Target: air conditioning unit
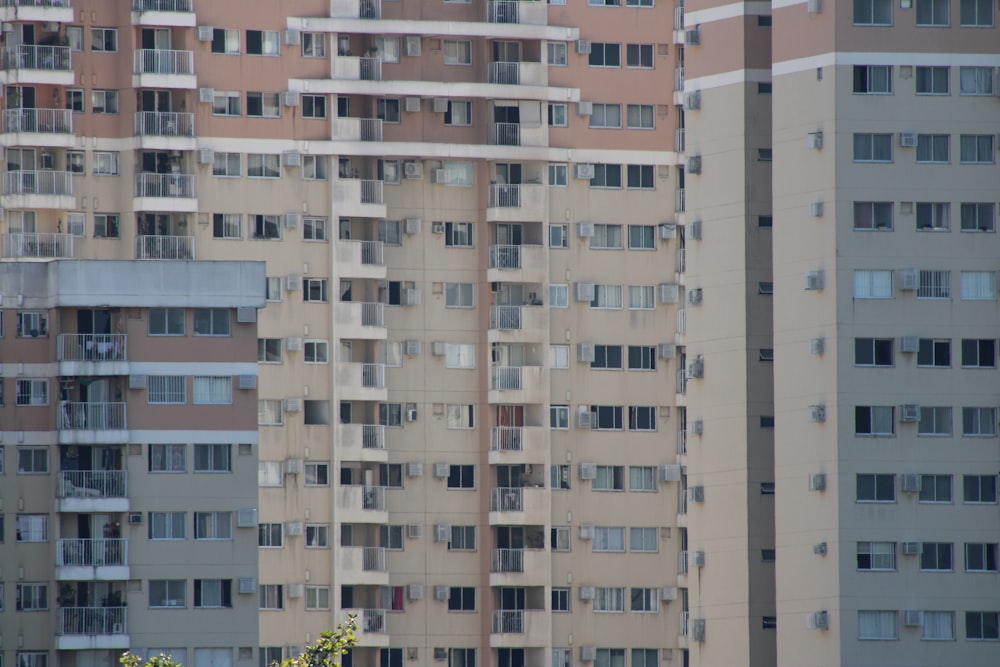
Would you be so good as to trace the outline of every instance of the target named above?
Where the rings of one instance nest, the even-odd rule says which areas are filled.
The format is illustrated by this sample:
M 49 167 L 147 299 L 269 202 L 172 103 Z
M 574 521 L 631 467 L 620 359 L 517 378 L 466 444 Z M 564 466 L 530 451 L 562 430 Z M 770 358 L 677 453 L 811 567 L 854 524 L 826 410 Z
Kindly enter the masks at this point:
M 443 234 L 445 230 L 445 226 L 443 222 L 436 221 L 432 223 L 431 230 L 433 234 Z
M 445 478 L 450 476 L 450 464 L 446 463 L 434 463 L 434 477 L 441 478 Z
M 695 378 L 699 379 L 703 377 L 704 368 L 703 355 L 697 355 L 694 361 L 688 365 L 687 374 L 687 378 Z
M 579 302 L 592 302 L 595 297 L 595 287 L 594 283 L 584 282 L 575 283 L 576 300 Z
M 449 180 L 449 173 L 447 169 L 435 169 L 432 173 L 432 182 L 439 184 L 448 184 Z
M 251 594 L 257 591 L 256 577 L 238 577 L 238 594 Z
M 914 542 L 902 542 L 902 553 L 905 555 L 920 555 L 922 552 L 922 542 Z
M 423 524 L 407 524 L 406 530 L 407 538 L 412 539 L 420 539 L 423 535 Z
M 810 613 L 807 617 L 807 629 L 817 629 L 826 630 L 829 626 L 828 615 L 827 611 L 818 611 Z
M 147 384 L 147 376 L 143 375 L 129 375 L 128 382 L 128 388 L 132 390 L 137 390 L 146 388 Z
M 921 489 L 921 478 L 919 474 L 912 473 L 909 473 L 901 475 L 901 487 L 903 492 L 910 493 L 919 493 Z
M 202 87 L 198 89 L 198 99 L 200 103 L 214 103 L 214 88 Z
M 701 109 L 701 91 L 691 91 L 685 95 L 685 103 L 684 105 L 686 110 L 697 110 Z
M 404 221 L 404 233 L 410 235 L 420 234 L 421 229 L 421 218 L 406 218 Z
M 918 352 L 919 346 L 919 338 L 916 336 L 905 336 L 900 338 L 900 350 L 904 353 L 914 353 Z
M 214 150 L 206 148 L 202 148 L 198 150 L 198 164 L 214 164 Z
M 589 601 L 594 599 L 596 595 L 596 588 L 593 586 L 579 586 L 579 600 Z
M 696 288 L 688 290 L 688 303 L 693 305 L 697 305 L 702 303 L 703 297 L 703 290 L 700 288 Z
M 701 156 L 694 156 L 687 158 L 685 170 L 689 174 L 701 174 L 702 170 L 702 161 Z
M 257 321 L 257 308 L 250 306 L 246 307 L 237 307 L 237 323 L 253 323 Z
M 809 148 L 814 149 L 822 149 L 823 145 L 823 131 L 816 131 L 808 134 L 807 137 L 807 143 Z
M 412 583 L 407 586 L 407 598 L 412 601 L 423 599 L 424 593 L 424 588 L 423 584 L 417 583 Z
M 673 359 L 676 355 L 676 345 L 672 343 L 660 343 L 658 347 L 658 351 L 660 359 Z
M 579 539 L 586 541 L 593 540 L 594 526 L 590 524 L 581 524 L 578 529 L 578 533 Z
M 285 288 L 288 292 L 302 289 L 302 276 L 298 274 L 288 274 L 285 278 Z
M 827 553 L 827 542 L 821 542 L 813 544 L 813 553 L 816 555 L 825 556 Z
M 588 222 L 577 222 L 577 235 L 581 238 L 590 238 L 594 236 L 595 231 L 595 227 L 594 223 Z
M 905 268 L 897 271 L 898 276 L 899 288 L 905 291 L 913 291 L 918 289 L 919 285 L 919 270 L 912 268 Z
M 826 488 L 826 477 L 825 473 L 818 473 L 809 475 L 809 491 L 824 491 Z
M 900 412 L 900 422 L 917 422 L 920 418 L 920 406 L 916 404 L 902 404 Z
M 679 287 L 677 284 L 669 283 L 660 283 L 659 288 L 660 302 L 666 304 L 678 303 L 679 299 Z
M 593 115 L 593 103 L 590 101 L 578 101 L 577 104 L 577 115 L 585 117 Z
M 592 480 L 596 478 L 596 464 L 592 463 L 580 463 L 578 466 L 578 477 L 582 480 Z
M 902 147 L 916 147 L 917 143 L 917 133 L 913 132 L 899 132 L 899 145 Z
M 807 0 L 807 12 L 811 14 L 817 14 L 822 12 L 823 0 Z
M 706 623 L 705 619 L 690 619 L 690 637 L 693 641 L 704 642 L 706 637 Z
M 433 341 L 431 345 L 432 355 L 437 356 L 444 356 L 446 353 L 447 343 L 443 341 Z
M 686 226 L 687 230 L 687 238 L 694 240 L 702 240 L 703 224 L 701 220 L 694 220 Z
M 257 516 L 257 508 L 240 508 L 237 513 L 237 527 L 244 528 L 248 528 L 257 527 L 258 523 Z
M 421 302 L 421 291 L 417 288 L 409 288 L 402 291 L 402 305 L 411 306 L 419 305 Z
M 664 240 L 673 239 L 677 237 L 677 225 L 672 223 L 661 223 L 659 226 L 659 232 L 660 238 Z
M 301 225 L 302 219 L 302 215 L 299 213 L 286 213 L 284 217 L 284 224 L 286 228 L 291 229 L 298 229 Z
M 214 36 L 214 27 L 206 25 L 198 25 L 197 28 L 197 37 L 198 41 L 212 41 Z
M 698 485 L 689 487 L 687 491 L 688 497 L 688 501 L 692 503 L 704 503 L 704 486 Z
M 282 97 L 283 105 L 289 107 L 295 107 L 299 105 L 300 99 L 300 95 L 298 91 L 285 91 Z
M 298 30 L 291 29 L 287 29 L 283 31 L 283 41 L 285 45 L 296 45 L 300 43 L 300 34 Z
M 257 388 L 257 375 L 243 374 L 238 376 L 238 388 L 241 390 L 251 390 Z
M 292 599 L 296 599 L 304 597 L 305 588 L 303 583 L 297 583 L 287 584 L 286 589 L 287 597 Z
M 421 98 L 414 96 L 408 96 L 404 98 L 404 111 L 411 113 L 419 113 L 421 109 Z
M 587 406 L 580 406 L 579 410 L 576 417 L 576 427 L 582 429 L 592 429 L 595 423 L 594 415 L 590 411 Z
M 595 174 L 595 165 L 587 163 L 579 163 L 575 165 L 575 178 L 579 180 L 589 180 L 594 178 Z
M 418 413 L 417 408 L 411 407 L 406 410 L 406 420 L 409 422 L 416 422 L 418 418 Z
M 666 464 L 659 466 L 659 478 L 661 482 L 678 482 L 681 478 L 681 466 L 676 464 Z
M 284 526 L 284 532 L 286 536 L 302 536 L 304 533 L 304 522 L 294 521 L 286 522 Z
M 435 661 L 444 661 L 448 660 L 448 649 L 444 648 L 434 648 L 433 653 Z
M 596 355 L 596 347 L 594 343 L 579 343 L 577 346 L 577 361 L 585 363 L 591 363 L 595 361 Z
M 691 29 L 687 29 L 685 32 L 685 45 L 690 46 L 696 45 L 700 45 L 700 26 L 697 26 Z
M 292 151 L 288 151 L 283 154 L 282 159 L 282 163 L 287 167 L 300 167 L 302 162 L 302 157 L 300 153 Z
M 416 57 L 421 55 L 422 48 L 422 39 L 420 35 L 409 35 L 405 37 L 404 48 L 404 55 L 411 57 Z
M 812 217 L 822 217 L 824 214 L 824 202 L 820 201 L 810 203 L 809 208 L 809 215 Z
M 810 353 L 814 355 L 823 355 L 825 347 L 825 342 L 824 338 L 814 338 L 810 340 Z
M 132 525 L 139 525 L 143 523 L 143 514 L 140 512 L 130 512 L 128 518 L 128 523 Z
M 704 429 L 704 424 L 703 420 L 700 419 L 696 420 L 692 420 L 689 424 L 688 428 L 688 432 L 694 435 L 702 436 Z
M 810 408 L 810 421 L 816 423 L 821 423 L 826 421 L 825 405 L 812 405 Z
M 805 273 L 805 284 L 804 288 L 807 290 L 814 291 L 822 290 L 824 283 L 824 276 L 823 271 L 819 270 L 820 271 L 813 271 Z
M 677 587 L 660 587 L 660 601 L 673 601 L 677 599 L 678 591 Z
M 286 398 L 284 404 L 284 411 L 287 413 L 294 413 L 301 412 L 302 408 L 302 398 Z
M 408 356 L 419 356 L 421 348 L 421 344 L 419 340 L 406 340 L 403 345 L 404 349 L 404 353 Z
M 303 459 L 293 458 L 286 458 L 284 464 L 284 473 L 287 475 L 295 475 L 302 474 L 304 466 L 304 462 Z
M 596 660 L 596 652 L 597 650 L 595 646 L 581 646 L 580 651 L 580 660 L 583 662 L 592 662 Z
M 578 54 L 587 55 L 591 54 L 592 50 L 592 44 L 591 40 L 581 39 L 576 40 L 576 51 Z
M 687 554 L 689 568 L 701 568 L 705 567 L 706 557 L 704 550 L 695 550 L 697 551 L 692 551 Z
M 416 161 L 405 161 L 403 167 L 404 177 L 407 179 L 413 179 L 415 180 L 423 178 L 423 163 Z
M 423 462 L 410 462 L 406 464 L 406 472 L 407 476 L 412 478 L 421 477 L 423 474 Z
M 303 348 L 303 339 L 300 337 L 288 337 L 285 341 L 286 350 L 291 351 L 301 351 Z
M 448 600 L 450 596 L 450 590 L 448 586 L 442 585 L 436 585 L 433 590 L 434 594 L 434 599 L 439 601 Z
M 448 98 L 433 98 L 432 103 L 432 111 L 436 113 L 446 113 L 448 110 Z
M 919 610 L 904 610 L 903 617 L 903 626 L 916 627 L 922 626 L 923 620 L 923 612 Z

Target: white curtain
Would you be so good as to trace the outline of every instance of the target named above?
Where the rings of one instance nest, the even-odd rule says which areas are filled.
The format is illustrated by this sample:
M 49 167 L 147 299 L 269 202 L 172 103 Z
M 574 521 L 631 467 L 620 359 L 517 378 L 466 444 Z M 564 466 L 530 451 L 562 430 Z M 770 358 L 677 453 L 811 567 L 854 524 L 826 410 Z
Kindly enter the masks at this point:
M 893 640 L 898 638 L 898 611 L 858 611 L 858 639 L 876 639 Z
M 921 630 L 921 639 L 928 640 L 954 640 L 954 612 L 948 611 L 924 611 L 923 616 Z

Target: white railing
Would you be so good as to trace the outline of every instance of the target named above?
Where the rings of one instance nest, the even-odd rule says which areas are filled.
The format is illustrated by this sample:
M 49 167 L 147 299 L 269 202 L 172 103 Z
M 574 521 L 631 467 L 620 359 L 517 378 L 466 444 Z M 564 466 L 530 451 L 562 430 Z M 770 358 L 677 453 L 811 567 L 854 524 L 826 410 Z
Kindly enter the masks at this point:
M 510 208 L 515 208 L 520 207 L 521 194 L 520 189 L 520 184 L 502 184 L 494 183 L 490 185 L 488 206 L 491 208 L 499 207 Z
M 63 361 L 122 361 L 127 360 L 127 353 L 126 348 L 127 334 L 60 334 L 58 338 L 58 360 Z
M 127 497 L 127 475 L 125 470 L 100 470 L 98 471 L 63 471 L 59 473 L 57 493 L 59 498 L 122 498 Z
M 185 50 L 149 49 L 137 49 L 134 53 L 134 68 L 133 73 L 140 74 L 187 75 L 193 74 L 193 52 Z
M 194 113 L 140 111 L 135 113 L 135 134 L 139 136 L 145 136 L 194 137 Z
M 683 550 L 678 553 L 678 574 L 688 574 L 688 551 Z
M 676 332 L 680 334 L 686 334 L 686 309 L 683 308 L 676 311 Z
M 489 268 L 504 269 L 520 269 L 522 265 L 521 260 L 521 245 L 490 245 L 490 261 Z
M 381 511 L 386 511 L 386 487 L 380 486 L 364 486 L 362 489 L 362 509 L 366 510 Z
M 687 453 L 686 433 L 686 429 L 679 429 L 677 435 L 677 453 L 683 455 Z
M 3 53 L 2 68 L 6 70 L 17 69 L 54 71 L 68 71 L 72 70 L 70 46 L 50 46 L 22 44 L 4 48 Z
M 69 109 L 18 108 L 7 109 L 3 112 L 2 131 L 6 133 L 32 132 L 37 133 L 69 134 L 73 132 L 72 119 L 73 113 Z
M 57 566 L 123 566 L 128 564 L 127 555 L 127 539 L 122 539 L 58 539 L 57 560 Z
M 140 173 L 135 176 L 135 197 L 194 198 L 194 176 L 190 174 L 176 174 Z
M 362 321 L 361 322 L 362 326 L 377 327 L 384 327 L 384 303 L 367 302 L 361 304 Z
M 191 236 L 170 236 L 145 235 L 136 237 L 136 259 L 175 260 L 190 260 L 195 258 L 195 238 Z
M 678 514 L 682 515 L 687 514 L 687 492 L 686 488 L 679 489 L 678 504 Z M 685 560 L 685 568 L 687 566 Z
M 70 0 L 0 0 L 0 7 L 39 7 L 66 8 L 70 7 Z
M 380 634 L 388 633 L 386 624 L 387 614 L 385 609 L 362 609 L 360 616 L 360 631 L 365 633 Z
M 684 6 L 679 6 L 675 7 L 674 14 L 674 30 L 684 30 Z
M 686 269 L 686 254 L 684 248 L 678 248 L 676 251 L 676 273 L 685 273 Z
M 378 363 L 361 363 L 361 370 L 362 388 L 375 388 L 380 389 L 385 388 L 385 365 Z
M 491 572 L 496 573 L 517 573 L 524 572 L 524 549 L 496 548 L 491 551 Z
M 133 0 L 132 5 L 132 10 L 139 12 L 151 11 L 170 12 L 193 12 L 193 0 Z
M 517 330 L 521 329 L 521 306 L 500 305 L 498 306 L 492 306 L 490 312 L 490 329 L 513 330 Z
M 495 145 L 510 146 L 520 146 L 520 123 L 496 122 L 494 124 L 492 140 Z
M 491 428 L 490 439 L 490 447 L 491 451 L 522 451 L 523 447 L 522 439 L 523 431 L 522 427 L 502 426 L 496 426 Z
M 126 617 L 126 607 L 64 607 L 59 609 L 57 631 L 59 635 L 115 635 L 127 634 Z
M 491 368 L 490 388 L 493 390 L 505 391 L 522 389 L 522 367 L 514 366 L 496 366 Z
M 13 233 L 3 235 L 3 256 L 10 258 L 73 258 L 73 236 L 68 234 L 42 233 Z
M 677 371 L 676 382 L 676 394 L 686 394 L 686 389 L 687 377 L 685 369 L 683 367 Z
M 382 59 L 375 57 L 359 57 L 359 74 L 360 80 L 375 81 L 382 81 Z
M 379 180 L 364 179 L 360 181 L 361 185 L 361 203 L 366 204 L 384 204 L 383 187 L 383 181 Z
M 65 430 L 124 430 L 126 426 L 126 402 L 62 402 L 57 413 L 58 428 Z
M 360 241 L 361 247 L 361 263 L 364 265 L 371 265 L 380 266 L 384 265 L 384 243 L 380 241 Z
M 497 487 L 491 489 L 491 502 L 490 511 L 504 512 L 513 511 L 523 511 L 523 487 Z
M 381 0 L 358 0 L 359 4 L 358 13 L 359 18 L 364 19 L 378 20 L 382 17 L 381 4 Z
M 26 170 L 11 170 L 4 175 L 4 195 L 25 194 L 54 195 L 73 195 L 73 187 L 72 174 L 68 172 L 44 170 L 40 171 Z
M 676 191 L 675 196 L 675 212 L 682 212 L 686 210 L 685 193 L 685 188 L 681 188 Z
M 489 83 L 494 84 L 516 85 L 520 83 L 520 62 L 491 62 L 489 65 Z
M 366 142 L 383 142 L 383 120 L 376 118 L 358 118 L 359 122 L 360 140 Z
M 373 571 L 384 572 L 387 570 L 386 561 L 386 553 L 387 549 L 383 547 L 363 547 L 362 552 L 362 569 L 365 571 Z
M 374 424 L 362 424 L 362 449 L 386 449 L 385 436 L 385 426 Z
M 524 631 L 524 610 L 494 610 L 492 616 L 492 628 L 491 632 L 494 634 L 522 634 Z
M 686 141 L 685 128 L 679 128 L 675 130 L 675 152 L 683 152 L 685 149 Z
M 674 86 L 674 90 L 681 92 L 684 90 L 684 83 L 685 79 L 684 74 L 684 67 L 678 67 L 675 69 Z
M 687 637 L 688 635 L 688 628 L 689 612 L 683 611 L 680 615 L 680 625 L 679 632 L 680 636 Z
M 488 12 L 487 19 L 489 23 L 519 24 L 519 2 L 515 0 L 492 0 L 487 4 Z

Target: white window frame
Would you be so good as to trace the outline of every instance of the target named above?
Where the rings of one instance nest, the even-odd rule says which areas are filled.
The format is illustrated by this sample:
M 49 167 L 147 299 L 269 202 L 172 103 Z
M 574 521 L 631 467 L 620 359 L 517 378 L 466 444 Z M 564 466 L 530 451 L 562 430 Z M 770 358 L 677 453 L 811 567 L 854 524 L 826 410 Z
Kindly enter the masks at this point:
M 181 405 L 186 404 L 186 376 L 151 375 L 147 377 L 147 405 Z

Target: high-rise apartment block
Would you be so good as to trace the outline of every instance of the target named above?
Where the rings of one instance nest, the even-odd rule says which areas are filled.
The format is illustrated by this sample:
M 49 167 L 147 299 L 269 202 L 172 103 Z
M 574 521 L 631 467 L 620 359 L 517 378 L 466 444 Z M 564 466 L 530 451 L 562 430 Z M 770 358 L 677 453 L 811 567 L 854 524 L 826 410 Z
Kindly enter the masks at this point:
M 119 649 L 171 653 L 192 667 L 267 667 L 354 614 L 361 636 L 344 667 L 700 667 L 882 665 L 978 667 L 994 663 L 998 637 L 998 447 L 996 166 L 997 12 L 995 0 L 886 0 L 755 2 L 440 0 L 0 0 L 3 159 L 0 365 L 6 399 L 0 413 L 0 663 L 17 667 L 113 667 Z

